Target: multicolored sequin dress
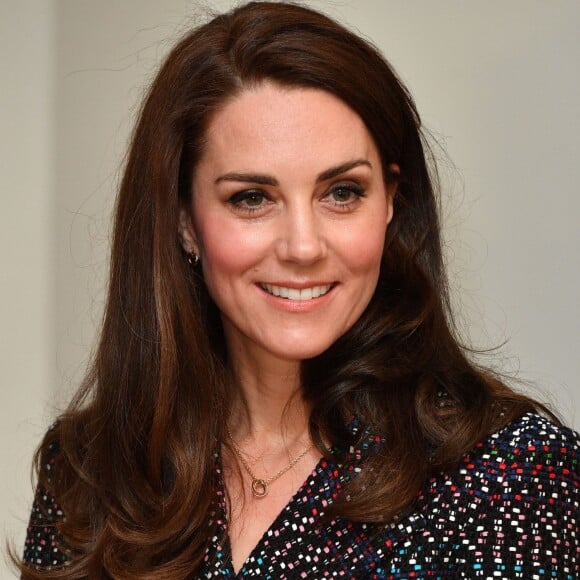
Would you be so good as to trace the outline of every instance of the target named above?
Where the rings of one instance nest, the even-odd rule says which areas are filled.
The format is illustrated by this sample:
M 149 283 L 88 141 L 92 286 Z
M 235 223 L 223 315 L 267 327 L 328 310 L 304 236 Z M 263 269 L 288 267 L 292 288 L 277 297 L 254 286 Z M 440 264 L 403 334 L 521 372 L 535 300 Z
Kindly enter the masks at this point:
M 580 436 L 572 430 L 557 427 L 543 417 L 528 413 L 475 446 L 455 471 L 441 474 L 427 482 L 411 513 L 388 525 L 368 524 L 338 519 L 322 526 L 320 517 L 341 492 L 345 484 L 359 471 L 367 458 L 387 442 L 370 434 L 358 448 L 351 449 L 347 460 L 340 464 L 323 459 L 263 536 L 238 573 L 233 571 L 228 540 L 227 518 L 219 462 L 216 495 L 218 529 L 208 548 L 202 570 L 192 573 L 192 578 L 222 578 L 229 579 L 260 578 L 274 580 L 309 578 L 378 579 L 436 579 L 459 578 L 576 580 L 580 578 Z M 56 500 L 38 489 L 28 530 L 24 560 L 34 567 L 66 566 L 66 550 L 58 544 L 53 523 L 62 516 Z

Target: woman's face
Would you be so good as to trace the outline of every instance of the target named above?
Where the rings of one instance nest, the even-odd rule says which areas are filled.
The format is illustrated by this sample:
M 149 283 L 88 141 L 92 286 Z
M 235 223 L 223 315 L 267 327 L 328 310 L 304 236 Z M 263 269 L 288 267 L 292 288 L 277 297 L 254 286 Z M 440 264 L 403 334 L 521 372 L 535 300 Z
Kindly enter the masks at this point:
M 243 351 L 254 356 L 270 356 L 293 361 L 314 357 L 328 348 L 355 323 L 369 303 L 377 283 L 386 230 L 392 216 L 394 187 L 385 187 L 379 154 L 361 118 L 346 105 L 328 92 L 312 89 L 286 88 L 266 82 L 228 102 L 210 121 L 203 155 L 194 173 L 192 207 L 181 209 L 180 234 L 185 250 L 199 253 L 206 287 L 222 314 L 224 328 L 230 354 Z

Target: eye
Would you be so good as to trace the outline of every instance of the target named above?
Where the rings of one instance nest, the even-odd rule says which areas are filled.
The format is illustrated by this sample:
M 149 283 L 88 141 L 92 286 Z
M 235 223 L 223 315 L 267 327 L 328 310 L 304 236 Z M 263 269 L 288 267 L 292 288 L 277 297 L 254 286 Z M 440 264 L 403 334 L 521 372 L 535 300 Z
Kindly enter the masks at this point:
M 246 190 L 238 192 L 233 195 L 228 199 L 228 203 L 234 207 L 237 210 L 244 212 L 251 213 L 260 209 L 267 203 L 267 197 L 265 193 L 259 190 Z
M 357 202 L 360 198 L 364 196 L 364 189 L 358 185 L 352 184 L 337 184 L 332 187 L 327 196 L 334 205 L 338 207 L 345 208 L 349 207 Z

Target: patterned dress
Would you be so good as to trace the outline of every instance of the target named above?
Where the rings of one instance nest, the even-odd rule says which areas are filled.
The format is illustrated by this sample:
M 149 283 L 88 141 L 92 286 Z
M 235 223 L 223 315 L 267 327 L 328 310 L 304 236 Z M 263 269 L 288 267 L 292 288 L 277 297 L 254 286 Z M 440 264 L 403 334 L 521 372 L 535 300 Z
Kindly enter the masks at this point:
M 411 513 L 395 522 L 385 525 L 361 523 L 340 519 L 321 525 L 320 517 L 341 492 L 345 484 L 359 472 L 365 460 L 386 442 L 369 434 L 358 448 L 350 448 L 348 459 L 340 464 L 323 459 L 263 536 L 237 575 L 233 570 L 228 539 L 223 485 L 218 461 L 217 512 L 218 532 L 212 539 L 202 569 L 191 578 L 223 578 L 230 579 L 259 578 L 275 580 L 307 578 L 386 579 L 430 578 L 544 579 L 575 580 L 580 578 L 580 436 L 572 430 L 557 427 L 547 420 L 534 414 L 527 414 L 476 445 L 456 470 L 438 475 L 427 482 Z M 51 517 L 61 517 L 57 503 L 39 489 L 32 514 L 24 556 L 25 561 L 38 568 L 66 564 L 66 555 L 59 547 Z

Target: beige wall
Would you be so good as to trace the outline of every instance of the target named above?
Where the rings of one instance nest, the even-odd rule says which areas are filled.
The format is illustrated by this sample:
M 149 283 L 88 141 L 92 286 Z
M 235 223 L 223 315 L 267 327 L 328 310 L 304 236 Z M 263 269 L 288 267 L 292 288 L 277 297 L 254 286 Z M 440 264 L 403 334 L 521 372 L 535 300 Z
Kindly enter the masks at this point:
M 575 1 L 495 0 L 468 3 L 457 0 L 386 2 L 382 0 L 319 1 L 310 3 L 353 25 L 379 45 L 413 91 L 424 120 L 439 138 L 458 170 L 444 161 L 445 211 L 452 282 L 462 308 L 462 320 L 475 344 L 486 347 L 509 339 L 497 362 L 550 392 L 568 420 L 579 429 L 580 322 L 579 216 L 580 82 L 576 74 L 579 49 L 580 4 Z M 144 87 L 174 37 L 197 18 L 199 3 L 183 0 L 22 0 L 0 0 L 1 83 L 0 88 L 2 235 L 3 261 L 0 306 L 2 310 L 1 350 L 0 519 L 2 533 L 21 539 L 29 502 L 28 467 L 32 449 L 54 412 L 82 376 L 101 314 L 107 255 L 110 211 L 132 117 Z M 205 2 L 219 11 L 233 2 Z
M 46 426 L 49 404 L 55 388 L 53 364 L 54 352 L 53 330 L 55 317 L 54 235 L 53 142 L 54 123 L 52 89 L 54 81 L 53 6 L 51 0 L 31 0 L 20 2 L 0 0 L 0 244 L 2 256 L 0 274 L 0 542 L 11 536 L 20 549 L 30 503 L 30 464 L 33 451 Z M 0 560 L 0 578 L 7 578 L 9 574 Z

